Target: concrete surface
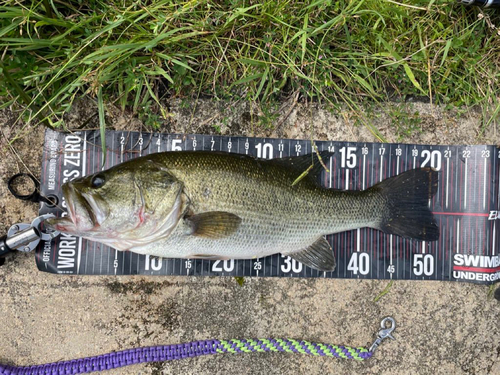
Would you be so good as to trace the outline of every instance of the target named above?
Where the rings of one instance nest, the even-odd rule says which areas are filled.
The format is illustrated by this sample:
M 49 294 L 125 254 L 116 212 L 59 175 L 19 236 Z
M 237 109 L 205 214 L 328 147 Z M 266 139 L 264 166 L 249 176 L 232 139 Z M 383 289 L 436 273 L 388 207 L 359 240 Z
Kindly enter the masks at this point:
M 342 360 L 276 353 L 210 356 L 173 362 L 138 365 L 105 373 L 110 374 L 311 374 L 319 373 L 436 374 L 500 374 L 500 303 L 488 296 L 489 287 L 461 283 L 396 281 L 388 293 L 377 302 L 373 300 L 387 285 L 386 281 L 352 280 L 246 278 L 243 287 L 233 278 L 185 277 L 122 277 L 58 276 L 37 272 L 33 254 L 18 254 L 8 257 L 4 266 L 0 267 L 0 363 L 20 365 L 36 364 L 94 355 L 139 346 L 170 344 L 211 338 L 286 337 L 364 347 L 372 342 L 383 317 L 391 314 L 397 321 L 396 341 L 384 342 L 373 359 L 364 363 Z M 315 139 L 374 141 L 374 137 L 365 127 L 356 124 L 357 114 L 349 110 L 336 115 L 315 106 L 284 103 L 277 118 L 273 118 L 274 128 L 267 126 L 268 120 L 258 109 L 247 105 L 205 101 L 195 104 L 175 101 L 169 104 L 170 117 L 162 132 L 175 132 L 220 133 L 224 134 L 310 138 L 313 127 Z M 389 115 L 390 106 L 371 109 L 369 115 L 374 125 L 388 141 L 398 141 L 393 130 L 417 122 L 422 129 L 399 139 L 407 142 L 445 144 L 499 144 L 499 138 L 495 123 L 482 130 L 479 112 L 448 112 L 428 104 L 417 103 L 408 107 L 412 116 L 403 118 L 403 125 L 393 123 Z M 10 147 L 6 142 L 22 129 L 11 112 L 0 112 L 1 135 L 0 152 L 0 228 L 3 232 L 13 223 L 31 221 L 37 214 L 37 205 L 17 201 L 7 192 L 6 181 L 12 174 L 28 169 L 39 176 L 44 129 L 29 130 Z M 67 119 L 68 128 L 75 128 L 97 112 L 94 106 L 83 103 Z M 110 127 L 137 131 L 140 124 L 110 109 L 107 116 Z M 95 115 L 87 126 L 98 126 Z

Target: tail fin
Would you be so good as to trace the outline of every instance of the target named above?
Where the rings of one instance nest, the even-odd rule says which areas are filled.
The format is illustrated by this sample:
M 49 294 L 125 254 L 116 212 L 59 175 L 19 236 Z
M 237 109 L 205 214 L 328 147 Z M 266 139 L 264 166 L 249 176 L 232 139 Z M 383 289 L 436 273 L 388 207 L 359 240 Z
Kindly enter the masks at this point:
M 422 168 L 408 171 L 396 176 L 383 181 L 371 188 L 377 191 L 383 197 L 386 202 L 386 209 L 381 222 L 378 228 L 386 233 L 419 240 L 432 241 L 438 240 L 439 236 L 439 229 L 433 215 L 428 206 L 430 200 L 435 194 L 437 190 L 438 180 L 438 172 L 431 168 Z

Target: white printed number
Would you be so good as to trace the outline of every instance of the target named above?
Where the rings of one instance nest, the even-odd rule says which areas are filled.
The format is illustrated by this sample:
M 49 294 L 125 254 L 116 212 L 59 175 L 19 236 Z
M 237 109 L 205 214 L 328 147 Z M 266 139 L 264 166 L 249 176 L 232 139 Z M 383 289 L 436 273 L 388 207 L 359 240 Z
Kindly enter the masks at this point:
M 369 273 L 370 265 L 370 259 L 368 253 L 362 253 L 354 252 L 351 257 L 347 267 L 347 270 L 352 272 L 355 275 L 359 274 L 363 275 L 367 275 Z
M 179 139 L 175 139 L 173 140 L 172 141 L 172 151 L 182 151 L 182 149 L 180 145 L 182 142 L 183 141 Z
M 342 147 L 339 151 L 341 154 L 341 167 L 343 168 L 347 167 L 348 168 L 353 168 L 356 166 L 357 158 L 356 151 L 356 147 Z
M 300 273 L 302 270 L 302 263 L 299 262 L 289 256 L 287 256 L 281 255 L 282 258 L 286 258 L 284 260 L 284 264 L 281 265 L 281 271 L 284 273 L 294 272 L 295 273 Z
M 260 261 L 256 261 L 255 263 L 254 261 L 254 270 L 260 271 L 262 268 L 262 263 Z
M 424 157 L 424 161 L 422 163 L 421 167 L 425 167 L 430 161 L 430 166 L 436 170 L 440 170 L 441 169 L 442 159 L 442 155 L 440 151 L 436 150 L 431 151 L 429 150 L 423 150 L 421 155 Z
M 395 266 L 393 265 L 389 265 L 388 269 L 387 267 L 387 272 L 391 274 L 395 272 Z
M 155 271 L 159 271 L 162 267 L 163 261 L 162 263 L 162 258 L 159 258 L 155 257 L 151 258 L 150 255 L 146 255 L 145 264 L 145 270 L 148 271 L 151 269 L 151 270 Z
M 225 261 L 217 260 L 215 261 L 212 266 L 212 271 L 215 272 L 232 272 L 234 269 L 234 259 L 229 259 L 231 260 L 223 260 Z M 222 266 L 220 265 L 221 263 L 222 261 Z
M 434 272 L 434 258 L 432 254 L 414 254 L 413 261 L 413 273 L 417 276 L 421 276 L 423 275 L 428 276 L 432 276 Z
M 260 158 L 268 159 L 272 159 L 273 155 L 273 145 L 269 143 L 258 143 L 255 147 L 257 150 L 257 157 Z

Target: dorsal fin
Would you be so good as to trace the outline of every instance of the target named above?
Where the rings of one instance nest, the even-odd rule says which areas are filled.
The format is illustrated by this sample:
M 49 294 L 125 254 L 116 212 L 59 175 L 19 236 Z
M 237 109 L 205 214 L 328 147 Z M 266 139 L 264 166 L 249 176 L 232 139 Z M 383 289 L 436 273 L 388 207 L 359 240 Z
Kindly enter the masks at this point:
M 314 153 L 301 156 L 289 157 L 284 158 L 267 160 L 259 159 L 260 162 L 277 165 L 282 167 L 291 169 L 297 172 L 297 178 L 303 174 L 306 173 L 302 178 L 308 178 L 311 182 L 317 183 L 317 177 L 325 169 L 323 165 L 328 166 L 329 158 L 334 154 L 329 151 L 319 151 L 317 154 L 315 151 Z M 321 159 L 321 161 L 319 160 L 318 153 Z

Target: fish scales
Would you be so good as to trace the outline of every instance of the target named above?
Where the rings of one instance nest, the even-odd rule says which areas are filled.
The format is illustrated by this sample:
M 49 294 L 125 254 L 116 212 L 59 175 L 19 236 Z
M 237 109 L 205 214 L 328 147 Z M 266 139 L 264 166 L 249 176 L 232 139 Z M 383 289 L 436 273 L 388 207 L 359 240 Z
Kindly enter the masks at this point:
M 242 218 L 241 227 L 233 234 L 223 239 L 213 239 L 186 235 L 184 226 L 179 225 L 169 238 L 143 250 L 149 254 L 152 250 L 155 255 L 172 254 L 176 257 L 194 257 L 198 255 L 232 258 L 249 258 L 262 257 L 279 252 L 291 252 L 305 248 L 321 235 L 367 226 L 376 220 L 375 213 L 383 207 L 382 199 L 372 200 L 365 194 L 347 193 L 323 188 L 305 178 L 295 185 L 291 186 L 301 173 L 269 162 L 232 154 L 213 153 L 202 159 L 195 152 L 159 154 L 162 162 L 173 175 L 185 184 L 186 193 L 195 213 L 215 211 L 225 211 L 234 213 Z
M 126 162 L 101 172 L 75 180 L 62 186 L 69 211 L 67 217 L 48 220 L 47 224 L 55 229 L 109 245 L 120 250 L 171 258 L 242 259 L 260 258 L 277 253 L 289 255 L 313 268 L 332 271 L 335 267 L 335 260 L 331 247 L 322 236 L 363 227 L 370 227 L 405 237 L 429 241 L 438 240 L 439 230 L 427 203 L 437 191 L 438 173 L 430 168 L 415 169 L 386 180 L 364 191 L 339 191 L 319 186 L 316 176 L 323 170 L 317 154 L 278 160 L 262 160 L 242 155 L 216 152 L 187 151 L 152 154 Z M 327 159 L 331 154 L 322 151 L 321 157 Z M 308 175 L 297 181 L 304 171 L 309 171 Z

